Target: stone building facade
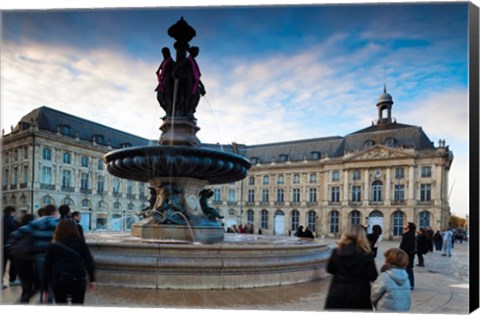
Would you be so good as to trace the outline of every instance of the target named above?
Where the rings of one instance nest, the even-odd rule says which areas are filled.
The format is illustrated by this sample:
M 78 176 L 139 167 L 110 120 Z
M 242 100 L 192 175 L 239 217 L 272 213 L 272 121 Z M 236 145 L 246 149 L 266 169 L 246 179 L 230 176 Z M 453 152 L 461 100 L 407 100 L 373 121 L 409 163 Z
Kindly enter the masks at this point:
M 255 227 L 255 233 L 286 235 L 295 231 L 300 225 L 307 226 L 318 236 L 340 236 L 351 223 L 358 223 L 371 227 L 375 224 L 382 225 L 385 239 L 400 236 L 404 222 L 413 222 L 420 227 L 431 226 L 436 230 L 447 227 L 450 215 L 448 196 L 448 177 L 453 155 L 443 139 L 435 146 L 420 127 L 397 123 L 392 117 L 393 98 L 385 91 L 377 101 L 378 118 L 371 126 L 342 137 L 338 136 L 250 146 L 235 144 L 221 146 L 202 143 L 203 147 L 239 154 L 249 159 L 253 166 L 244 180 L 226 185 L 213 185 L 214 196 L 209 202 L 225 216 L 225 227 L 250 223 Z M 83 225 L 90 229 L 127 229 L 135 219 L 135 214 L 148 205 L 148 184 L 139 183 L 115 178 L 107 173 L 101 158 L 106 152 L 123 147 L 153 145 L 156 141 L 142 138 L 42 106 L 25 116 L 10 133 L 2 136 L 2 202 L 25 212 L 34 212 L 47 203 L 66 204 L 83 213 Z
M 85 229 L 109 229 L 118 230 L 128 228 L 136 218 L 134 214 L 147 205 L 148 193 L 148 184 L 113 178 L 105 169 L 102 159 L 103 155 L 115 149 L 129 146 L 144 145 L 148 140 L 138 137 L 92 122 L 46 107 L 41 107 L 24 116 L 10 133 L 2 136 L 2 205 L 13 205 L 17 210 L 17 215 L 24 213 L 36 213 L 39 208 L 50 203 L 57 205 L 68 204 L 73 211 L 80 211 L 82 215 L 82 224 Z
M 343 137 L 330 137 L 251 146 L 232 146 L 232 151 L 242 154 L 253 163 L 246 180 L 231 185 L 213 187 L 215 193 L 214 202 L 226 216 L 226 225 L 253 223 L 256 233 L 259 229 L 268 234 L 293 234 L 299 226 L 308 226 L 318 236 L 339 237 L 353 222 L 368 226 L 369 231 L 374 224 L 382 225 L 384 239 L 400 237 L 404 222 L 413 222 L 419 227 L 431 226 L 435 230 L 447 227 L 450 215 L 450 208 L 448 200 L 448 174 L 454 156 L 443 140 L 439 140 L 438 145 L 434 145 L 420 127 L 397 123 L 392 117 L 393 98 L 385 91 L 377 100 L 378 119 L 368 127 Z

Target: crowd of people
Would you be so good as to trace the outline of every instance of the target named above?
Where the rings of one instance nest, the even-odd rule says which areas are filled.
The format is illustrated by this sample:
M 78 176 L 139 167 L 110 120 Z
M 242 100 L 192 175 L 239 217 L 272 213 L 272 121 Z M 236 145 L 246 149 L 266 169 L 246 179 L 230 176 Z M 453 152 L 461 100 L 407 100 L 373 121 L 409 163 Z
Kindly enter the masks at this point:
M 76 211 L 71 213 L 68 205 L 62 205 L 58 208 L 54 205 L 48 205 L 39 209 L 37 219 L 31 214 L 24 214 L 18 223 L 15 219 L 15 208 L 8 206 L 4 209 L 4 217 L 3 254 L 4 260 L 2 274 L 2 289 L 6 289 L 7 285 L 3 283 L 7 262 L 9 262 L 9 277 L 10 285 L 15 284 L 16 277 L 19 276 L 22 289 L 20 303 L 28 304 L 35 294 L 40 293 L 40 303 L 70 304 L 83 304 L 87 287 L 95 290 L 95 268 L 93 258 L 85 241 L 83 229 L 80 224 L 81 214 Z
M 383 312 L 404 312 L 410 310 L 411 304 L 411 291 L 415 289 L 414 263 L 416 255 L 418 260 L 417 267 L 425 267 L 424 255 L 435 250 L 442 251 L 442 256 L 451 256 L 452 246 L 459 237 L 454 238 L 455 233 L 450 227 L 435 233 L 430 227 L 418 229 L 413 222 L 407 222 L 403 227 L 403 234 L 398 248 L 389 248 L 383 254 L 385 258 L 383 265 L 378 273 L 375 263 L 378 245 L 382 238 L 382 228 L 378 225 L 373 225 L 371 234 L 367 234 L 367 229 L 360 225 L 351 225 L 348 230 L 342 237 L 333 251 L 327 265 L 327 272 L 333 275 L 325 303 L 325 309 L 332 310 L 375 310 Z

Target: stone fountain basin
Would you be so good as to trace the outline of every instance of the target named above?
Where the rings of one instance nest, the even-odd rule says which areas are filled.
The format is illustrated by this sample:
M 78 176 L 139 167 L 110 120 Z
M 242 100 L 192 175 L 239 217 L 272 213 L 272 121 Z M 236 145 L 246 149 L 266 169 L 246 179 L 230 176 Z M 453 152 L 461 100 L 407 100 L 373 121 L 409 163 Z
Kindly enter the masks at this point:
M 301 238 L 263 235 L 237 234 L 226 234 L 223 242 L 212 244 L 181 242 L 174 240 L 153 240 L 143 239 L 119 232 L 96 233 L 86 233 L 87 243 L 94 257 L 96 266 L 97 282 L 103 285 L 123 287 L 160 289 L 222 289 L 245 288 L 286 285 L 314 281 L 326 276 L 326 264 L 331 252 L 326 242 Z
M 213 184 L 219 184 L 232 182 L 243 179 L 247 174 L 247 170 L 251 167 L 251 163 L 246 159 L 241 156 L 230 153 L 195 147 L 180 145 L 157 145 L 153 146 L 135 147 L 117 150 L 107 153 L 103 158 L 109 173 L 117 177 L 146 182 L 153 178 L 160 177 L 186 177 L 205 180 Z

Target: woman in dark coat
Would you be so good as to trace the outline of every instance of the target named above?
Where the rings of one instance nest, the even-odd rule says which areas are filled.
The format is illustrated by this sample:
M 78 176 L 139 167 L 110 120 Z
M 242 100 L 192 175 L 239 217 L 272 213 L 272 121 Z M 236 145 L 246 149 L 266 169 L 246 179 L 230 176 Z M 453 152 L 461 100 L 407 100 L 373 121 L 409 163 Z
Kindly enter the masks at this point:
M 81 239 L 77 228 L 71 220 L 60 220 L 54 233 L 53 239 L 47 250 L 45 266 L 45 278 L 43 290 L 44 293 L 43 300 L 46 301 L 48 297 L 48 288 L 51 284 L 56 304 L 62 304 L 67 303 L 67 296 L 70 295 L 72 304 L 83 304 L 87 285 L 85 268 L 89 277 L 89 288 L 94 289 L 95 285 L 94 262 L 91 254 L 84 240 Z
M 402 234 L 402 238 L 401 243 L 399 248 L 403 250 L 408 254 L 409 258 L 409 263 L 406 269 L 407 273 L 409 276 L 410 285 L 412 291 L 414 288 L 414 274 L 413 270 L 414 266 L 414 261 L 416 250 L 416 238 L 415 234 L 416 226 L 413 222 L 408 222 L 403 226 L 404 233 Z
M 417 254 L 418 259 L 419 263 L 415 266 L 424 267 L 424 260 L 423 255 L 427 254 L 428 250 L 429 250 L 427 238 L 425 229 L 420 229 L 420 230 L 416 238 Z
M 433 237 L 433 239 L 435 246 L 436 251 L 441 251 L 442 249 L 443 238 L 442 237 L 440 233 L 440 231 L 437 231 Z
M 371 283 L 377 278 L 378 274 L 368 241 L 366 237 L 365 229 L 359 225 L 351 225 L 347 232 L 341 239 L 332 253 L 327 266 L 327 272 L 333 275 L 330 285 L 326 300 L 325 309 L 342 309 L 359 310 L 363 309 L 372 310 L 372 306 L 370 298 L 371 288 Z

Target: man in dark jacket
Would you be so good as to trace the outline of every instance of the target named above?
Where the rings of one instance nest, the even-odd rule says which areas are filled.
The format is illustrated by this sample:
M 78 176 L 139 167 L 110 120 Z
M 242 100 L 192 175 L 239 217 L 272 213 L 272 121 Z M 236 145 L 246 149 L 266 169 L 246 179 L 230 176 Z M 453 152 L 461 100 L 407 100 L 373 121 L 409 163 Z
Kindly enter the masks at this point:
M 2 280 L 2 289 L 8 288 L 3 282 L 4 276 L 6 269 L 7 261 L 10 261 L 9 276 L 9 280 L 11 285 L 15 285 L 19 281 L 16 281 L 17 274 L 14 262 L 8 252 L 6 244 L 7 240 L 12 232 L 17 228 L 18 224 L 15 219 L 15 215 L 16 211 L 14 207 L 10 206 L 6 206 L 4 210 L 3 225 L 3 242 L 2 246 L 3 250 L 3 259 Z
M 81 220 L 81 213 L 78 211 L 74 211 L 73 213 L 72 211 L 71 217 L 73 222 L 79 231 L 80 237 L 83 240 L 85 240 L 84 235 L 84 233 L 82 225 L 80 224 Z
M 409 258 L 409 263 L 406 269 L 409 276 L 410 285 L 412 291 L 414 288 L 414 274 L 413 270 L 414 266 L 414 260 L 416 252 L 416 235 L 415 231 L 417 226 L 411 222 L 407 222 L 403 228 L 404 232 L 402 235 L 402 239 L 399 248 L 403 250 L 408 254 Z

